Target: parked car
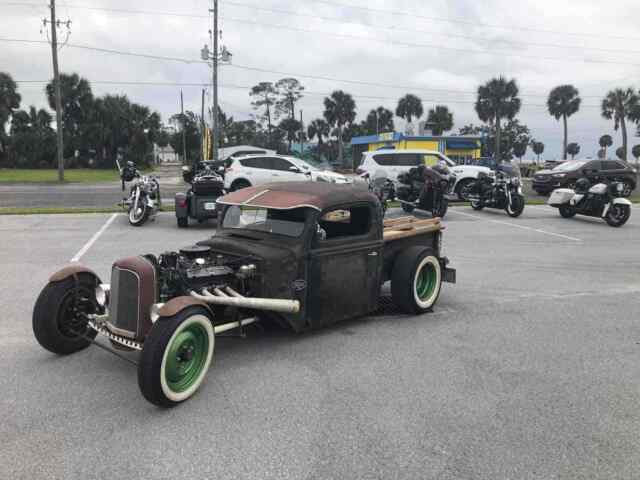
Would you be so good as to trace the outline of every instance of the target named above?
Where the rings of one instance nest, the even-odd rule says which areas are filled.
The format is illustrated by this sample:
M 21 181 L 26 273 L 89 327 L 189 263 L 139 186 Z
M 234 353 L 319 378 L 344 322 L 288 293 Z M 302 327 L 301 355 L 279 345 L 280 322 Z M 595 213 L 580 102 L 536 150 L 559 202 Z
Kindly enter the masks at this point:
M 292 182 L 247 188 L 222 197 L 217 202 L 223 207 L 219 229 L 214 237 L 178 251 L 118 259 L 112 266 L 110 286 L 103 283 L 95 272 L 75 262 L 51 276 L 35 303 L 32 323 L 35 336 L 43 348 L 64 356 L 88 347 L 99 333 L 120 349 L 140 351 L 137 367 L 139 388 L 146 399 L 157 406 L 171 407 L 191 397 L 200 387 L 212 361 L 216 334 L 254 323 L 266 315 L 297 332 L 325 326 L 335 322 L 368 314 L 379 308 L 382 284 L 390 280 L 391 299 L 406 313 L 418 314 L 430 311 L 437 302 L 443 282 L 455 282 L 456 272 L 441 253 L 443 227 L 438 219 L 417 219 L 411 216 L 384 221 L 379 200 L 366 189 L 324 182 Z
M 456 181 L 450 192 L 462 199 L 461 192 L 464 187 L 477 178 L 479 172 L 485 172 L 488 176 L 492 174 L 489 167 L 474 165 L 458 165 L 440 152 L 427 150 L 413 149 L 406 150 L 383 150 L 364 152 L 357 173 L 362 174 L 367 173 L 371 175 L 380 170 L 385 170 L 389 178 L 397 183 L 399 175 L 407 172 L 412 168 L 422 165 L 432 167 L 441 162 L 446 163 L 456 177 Z
M 636 171 L 625 162 L 620 160 L 570 160 L 559 165 L 551 170 L 540 170 L 533 176 L 532 188 L 540 194 L 547 194 L 558 188 L 565 188 L 574 189 L 578 179 L 585 178 L 594 184 L 597 178 L 607 182 L 616 181 L 623 184 L 622 196 L 629 196 L 636 187 Z
M 264 156 L 260 155 L 252 155 L 235 158 L 225 172 L 225 188 L 230 191 L 234 191 L 243 188 L 274 182 L 321 181 L 332 183 L 352 183 L 352 179 L 329 170 L 321 170 L 300 159 L 291 156 L 275 155 Z

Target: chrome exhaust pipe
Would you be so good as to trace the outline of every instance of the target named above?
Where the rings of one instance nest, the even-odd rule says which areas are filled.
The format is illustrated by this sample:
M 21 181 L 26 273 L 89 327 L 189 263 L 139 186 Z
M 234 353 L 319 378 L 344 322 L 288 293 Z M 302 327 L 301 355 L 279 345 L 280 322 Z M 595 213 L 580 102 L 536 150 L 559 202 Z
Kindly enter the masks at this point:
M 194 291 L 190 291 L 190 295 L 197 299 L 216 305 L 224 305 L 250 309 L 255 310 L 264 310 L 285 313 L 298 313 L 300 310 L 300 302 L 296 300 L 259 298 L 248 298 L 241 295 L 230 287 L 225 287 L 224 291 L 218 288 L 213 289 L 213 293 L 206 289 L 202 289 L 202 294 L 199 294 Z

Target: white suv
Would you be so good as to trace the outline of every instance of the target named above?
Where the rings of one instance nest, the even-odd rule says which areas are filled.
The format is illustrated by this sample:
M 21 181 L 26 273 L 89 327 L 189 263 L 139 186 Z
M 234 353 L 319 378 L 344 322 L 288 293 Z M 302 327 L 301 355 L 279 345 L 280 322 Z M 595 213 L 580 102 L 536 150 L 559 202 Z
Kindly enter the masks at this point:
M 461 192 L 464 186 L 476 179 L 480 172 L 491 175 L 491 169 L 487 167 L 467 165 L 458 165 L 440 152 L 427 150 L 411 149 L 409 150 L 382 150 L 363 152 L 361 163 L 357 170 L 358 174 L 368 173 L 373 177 L 377 171 L 383 171 L 388 178 L 396 182 L 398 175 L 420 165 L 432 166 L 442 161 L 446 163 L 456 176 L 456 182 L 451 193 L 455 193 L 462 200 Z
M 228 191 L 232 191 L 247 187 L 276 182 L 303 181 L 322 181 L 334 183 L 351 183 L 352 180 L 342 175 L 326 170 L 321 170 L 300 159 L 294 157 L 278 155 L 249 155 L 235 158 L 225 172 L 225 187 Z

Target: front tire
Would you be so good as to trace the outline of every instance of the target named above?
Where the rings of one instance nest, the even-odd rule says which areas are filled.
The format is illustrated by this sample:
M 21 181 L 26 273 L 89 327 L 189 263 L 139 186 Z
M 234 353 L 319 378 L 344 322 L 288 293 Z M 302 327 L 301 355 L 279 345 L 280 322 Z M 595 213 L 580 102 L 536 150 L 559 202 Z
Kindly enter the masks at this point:
M 154 324 L 144 343 L 138 366 L 138 383 L 143 396 L 150 402 L 161 407 L 172 407 L 190 398 L 200 387 L 212 362 L 215 340 L 211 313 L 204 306 L 191 306 L 170 317 L 161 317 Z
M 415 206 L 408 203 L 401 202 L 401 206 L 403 211 L 407 213 L 411 213 L 415 210 Z
M 84 273 L 79 273 L 76 277 L 78 281 L 77 287 L 73 276 L 60 281 L 48 283 L 41 292 L 35 304 L 32 319 L 32 327 L 36 339 L 41 346 L 54 353 L 61 355 L 65 355 L 73 353 L 88 347 L 97 332 L 88 326 L 85 315 L 96 313 L 95 288 L 99 281 L 91 275 Z M 76 292 L 78 296 L 76 301 Z
M 510 217 L 515 218 L 519 217 L 523 213 L 525 206 L 525 201 L 523 196 L 519 195 L 512 195 L 511 199 L 511 203 L 507 205 L 505 209 L 507 213 Z
M 133 226 L 137 226 L 137 227 L 141 226 L 148 220 L 150 213 L 150 208 L 143 202 L 138 207 L 135 211 L 133 207 L 129 210 L 129 223 Z
M 413 247 L 398 253 L 392 270 L 391 289 L 393 301 L 406 313 L 420 314 L 431 310 L 438 298 L 441 290 L 442 276 L 440 261 L 434 255 L 432 249 L 420 247 Z
M 571 206 L 567 205 L 561 205 L 559 208 L 559 212 L 562 217 L 565 218 L 572 218 L 576 215 L 576 211 Z
M 621 227 L 627 222 L 630 217 L 631 210 L 628 205 L 613 204 L 610 208 L 605 217 L 605 220 L 607 224 L 613 227 Z

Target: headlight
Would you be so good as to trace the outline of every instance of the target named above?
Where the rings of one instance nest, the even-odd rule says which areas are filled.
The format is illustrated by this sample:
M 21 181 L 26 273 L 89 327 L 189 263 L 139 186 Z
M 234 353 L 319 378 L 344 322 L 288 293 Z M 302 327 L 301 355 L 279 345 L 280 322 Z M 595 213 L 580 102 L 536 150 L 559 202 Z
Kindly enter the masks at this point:
M 103 307 L 107 306 L 109 302 L 110 290 L 110 284 L 99 284 L 95 289 L 95 297 L 97 302 L 99 306 Z
M 160 318 L 159 310 L 163 307 L 164 303 L 156 303 L 151 306 L 150 311 L 150 318 L 153 324 L 154 323 Z
M 562 178 L 566 176 L 568 174 L 564 173 L 556 173 L 558 174 L 553 174 L 552 177 L 555 178 Z

